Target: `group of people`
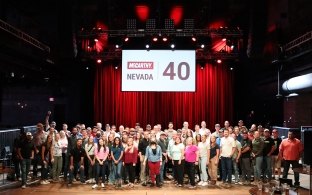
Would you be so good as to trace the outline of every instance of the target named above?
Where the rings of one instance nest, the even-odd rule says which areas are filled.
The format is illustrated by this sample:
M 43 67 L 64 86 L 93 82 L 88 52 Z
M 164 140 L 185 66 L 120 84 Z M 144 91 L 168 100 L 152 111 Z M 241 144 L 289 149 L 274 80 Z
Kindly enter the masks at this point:
M 217 123 L 213 131 L 207 130 L 205 121 L 195 125 L 193 130 L 189 128 L 189 124 L 185 121 L 181 129 L 175 130 L 172 123 L 168 123 L 168 128 L 163 131 L 160 123 L 154 126 L 148 125 L 144 129 L 137 123 L 133 129 L 120 125 L 117 131 L 115 125 L 106 125 L 102 131 L 102 123 L 97 123 L 93 128 L 86 128 L 84 124 L 78 124 L 69 131 L 67 124 L 63 124 L 62 130 L 57 131 L 55 122 L 43 124 L 37 123 L 37 130 L 33 135 L 29 132 L 17 140 L 14 147 L 16 151 L 15 160 L 15 169 L 17 178 L 21 176 L 22 188 L 26 187 L 27 177 L 32 163 L 33 169 L 33 177 L 37 178 L 39 164 L 41 168 L 40 183 L 44 185 L 52 182 L 61 182 L 60 178 L 70 186 L 75 180 L 79 180 L 83 184 L 89 183 L 93 189 L 100 187 L 104 188 L 106 183 L 120 187 L 124 184 L 132 188 L 136 182 L 144 186 L 150 185 L 160 187 L 168 180 L 172 180 L 177 187 L 183 187 L 187 182 L 190 189 L 199 186 L 217 185 L 217 180 L 221 180 L 220 185 L 231 188 L 232 183 L 247 185 L 251 184 L 252 174 L 254 178 L 254 182 L 278 179 L 281 173 L 281 163 L 283 159 L 283 177 L 287 178 L 288 171 L 291 163 L 293 168 L 299 166 L 299 159 L 303 149 L 301 142 L 293 136 L 293 132 L 288 132 L 288 138 L 281 140 L 276 129 L 270 130 L 254 125 L 248 130 L 240 119 L 237 126 L 233 127 L 226 120 L 223 128 Z M 299 175 L 295 173 L 295 185 L 299 185 Z M 277 170 L 277 178 L 275 174 Z M 49 112 L 46 121 L 50 114 Z

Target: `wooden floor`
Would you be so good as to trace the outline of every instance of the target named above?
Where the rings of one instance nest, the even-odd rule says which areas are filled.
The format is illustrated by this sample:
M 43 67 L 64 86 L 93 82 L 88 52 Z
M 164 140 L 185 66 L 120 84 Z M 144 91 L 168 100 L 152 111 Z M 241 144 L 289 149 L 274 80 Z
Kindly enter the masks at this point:
M 71 187 L 67 187 L 67 185 L 62 183 L 54 183 L 46 185 L 33 185 L 24 189 L 18 188 L 14 189 L 10 189 L 0 192 L 0 195 L 23 195 L 27 194 L 36 195 L 58 195 L 62 194 L 71 195 L 80 195 L 103 194 L 112 194 L 121 195 L 125 194 L 130 195 L 209 195 L 207 194 L 216 195 L 249 195 L 249 190 L 252 186 L 233 185 L 231 188 L 225 188 L 218 186 L 198 187 L 194 189 L 189 189 L 186 187 L 180 188 L 176 187 L 172 184 L 164 184 L 163 188 L 159 188 L 153 187 L 153 188 L 137 185 L 136 184 L 134 188 L 130 188 L 124 185 L 121 189 L 116 189 L 112 186 L 106 185 L 105 188 L 92 189 L 91 184 L 87 184 L 83 185 L 78 183 L 74 183 Z M 303 195 L 307 195 L 309 194 L 308 190 L 300 189 L 298 194 Z

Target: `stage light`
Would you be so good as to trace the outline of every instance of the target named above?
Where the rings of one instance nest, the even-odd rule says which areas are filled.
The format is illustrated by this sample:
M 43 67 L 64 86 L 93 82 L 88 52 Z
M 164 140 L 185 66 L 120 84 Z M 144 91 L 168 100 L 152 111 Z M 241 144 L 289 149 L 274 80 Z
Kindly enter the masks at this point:
M 90 49 L 91 48 L 88 44 L 87 48 Z
M 158 40 L 158 37 L 156 36 L 154 36 L 152 40 L 155 42 L 159 41 Z
M 94 39 L 95 42 L 98 42 L 98 39 Z
M 127 38 L 126 36 L 124 39 L 125 42 L 128 42 L 129 40 L 128 36 Z
M 223 37 L 222 41 L 226 41 L 228 39 L 224 38 Z
M 232 45 L 230 47 L 232 51 L 234 49 L 234 45 Z
M 206 45 L 202 44 L 200 46 L 202 49 L 206 47 L 204 46 Z
M 118 69 L 118 65 L 117 64 L 114 68 L 117 70 Z
M 163 42 L 165 42 L 169 39 L 165 36 L 162 38 Z
M 121 47 L 117 44 L 116 43 L 115 48 L 119 49 L 117 48 Z
M 196 42 L 197 40 L 195 36 L 194 36 L 191 38 L 193 42 Z
M 147 49 L 151 46 L 148 44 L 146 44 L 145 47 Z
M 89 70 L 89 67 L 87 65 L 86 70 Z
M 221 64 L 222 62 L 221 58 L 220 60 L 219 58 L 217 61 L 218 64 Z
M 230 66 L 230 70 L 233 70 L 235 68 L 231 67 Z
M 101 59 L 97 59 L 97 61 L 95 61 L 99 64 L 103 62 L 102 61 Z
M 170 46 L 173 50 L 175 48 L 175 44 L 171 44 Z

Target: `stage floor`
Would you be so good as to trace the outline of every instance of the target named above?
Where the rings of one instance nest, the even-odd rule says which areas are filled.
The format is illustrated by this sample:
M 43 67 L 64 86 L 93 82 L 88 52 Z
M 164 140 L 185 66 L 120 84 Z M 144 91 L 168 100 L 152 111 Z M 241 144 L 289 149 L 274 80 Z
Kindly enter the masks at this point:
M 233 184 L 231 188 L 225 188 L 218 185 L 214 186 L 198 187 L 194 189 L 188 189 L 187 187 L 179 188 L 170 183 L 165 185 L 161 188 L 154 187 L 152 188 L 148 187 L 144 187 L 136 184 L 134 188 L 129 188 L 128 186 L 124 186 L 120 189 L 115 189 L 115 187 L 107 184 L 105 188 L 92 189 L 91 184 L 87 184 L 83 185 L 79 183 L 74 183 L 71 187 L 67 187 L 67 185 L 62 183 L 52 183 L 47 185 L 33 185 L 24 189 L 20 188 L 4 190 L 5 191 L 0 192 L 1 195 L 23 195 L 27 194 L 38 195 L 57 195 L 61 194 L 72 195 L 79 195 L 102 194 L 116 194 L 121 195 L 125 194 L 130 195 L 205 195 L 209 194 L 214 195 L 249 195 L 249 190 L 252 186 L 235 185 Z M 308 190 L 302 189 L 303 188 L 299 189 L 299 195 L 307 195 L 309 194 Z

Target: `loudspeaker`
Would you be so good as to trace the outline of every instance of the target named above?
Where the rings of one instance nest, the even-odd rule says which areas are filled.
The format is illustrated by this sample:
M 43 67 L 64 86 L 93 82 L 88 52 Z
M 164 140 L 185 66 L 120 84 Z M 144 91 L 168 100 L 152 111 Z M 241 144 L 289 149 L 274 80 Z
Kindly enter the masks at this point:
M 301 131 L 301 140 L 303 144 L 304 149 L 303 156 L 303 163 L 305 164 L 312 165 L 312 154 L 311 156 L 312 152 L 312 131 L 308 130 L 304 130 L 306 131 Z

